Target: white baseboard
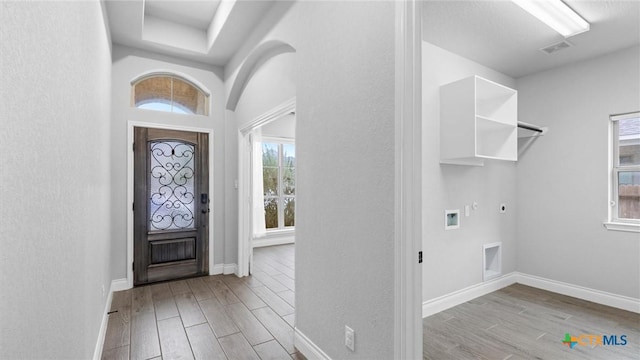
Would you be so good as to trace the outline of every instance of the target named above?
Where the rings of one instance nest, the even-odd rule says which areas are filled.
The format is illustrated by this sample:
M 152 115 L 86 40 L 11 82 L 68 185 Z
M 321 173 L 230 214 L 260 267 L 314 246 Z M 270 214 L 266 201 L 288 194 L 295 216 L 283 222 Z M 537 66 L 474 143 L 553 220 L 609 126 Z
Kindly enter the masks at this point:
M 128 281 L 125 277 L 124 279 L 120 279 L 112 280 L 105 307 L 96 345 L 93 358 L 95 360 L 100 360 L 102 354 L 106 332 L 108 325 L 108 313 L 110 310 L 114 292 L 129 289 Z
M 126 278 L 121 278 L 123 279 L 117 279 L 112 281 L 110 289 L 111 293 L 124 290 L 130 289 L 132 287 L 130 287 Z
M 423 302 L 422 309 L 422 318 L 426 317 L 463 303 L 516 283 L 517 278 L 516 273 L 510 273 L 491 280 L 476 284 L 460 290 L 432 299 Z
M 600 304 L 633 312 L 640 313 L 640 299 L 633 298 L 575 285 L 531 275 L 515 272 L 513 272 L 498 278 L 484 282 L 423 302 L 422 311 L 423 318 L 487 294 L 513 284 L 517 283 L 589 301 Z
M 565 295 L 600 304 L 625 310 L 637 313 L 640 313 L 640 299 L 619 295 L 598 290 L 553 280 L 531 275 L 521 273 L 517 273 L 517 282 L 529 286 Z
M 237 272 L 238 266 L 237 264 L 215 264 L 214 266 L 210 268 L 210 275 L 214 275 L 225 274 L 223 275 L 233 274 Z
M 268 238 L 254 239 L 252 242 L 252 247 L 254 248 L 270 246 L 289 244 L 295 243 L 295 236 L 285 236 L 287 237 Z
M 108 295 L 106 303 L 100 328 L 96 345 L 94 352 L 93 359 L 96 360 L 100 360 L 102 354 L 106 332 L 108 324 L 108 313 L 110 309 L 112 300 L 113 291 L 110 291 Z
M 225 264 L 223 268 L 223 273 L 224 275 L 233 274 L 237 273 L 238 269 L 238 265 L 236 264 Z
M 214 275 L 223 274 L 224 266 L 224 264 L 216 264 L 211 267 L 210 268 L 210 275 Z
M 294 347 L 308 359 L 311 360 L 331 360 L 331 358 L 307 337 L 296 327 L 294 330 Z

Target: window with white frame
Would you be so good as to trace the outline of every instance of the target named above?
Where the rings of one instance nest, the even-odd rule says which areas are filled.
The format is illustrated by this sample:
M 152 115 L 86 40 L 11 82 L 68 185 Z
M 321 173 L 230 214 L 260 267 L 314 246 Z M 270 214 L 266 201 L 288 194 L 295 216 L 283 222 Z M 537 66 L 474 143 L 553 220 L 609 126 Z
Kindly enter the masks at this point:
M 265 219 L 265 226 L 267 231 L 272 230 L 292 228 L 295 226 L 295 169 L 296 163 L 294 143 L 265 138 L 262 143 L 263 188 Z
M 610 191 L 611 201 L 610 221 L 614 223 L 640 224 L 640 112 L 623 114 L 611 116 L 612 149 L 611 170 L 611 187 Z
M 204 115 L 208 115 L 209 111 L 209 95 L 197 86 L 187 80 L 176 75 L 166 74 L 153 74 L 139 79 L 132 83 L 132 106 L 137 108 L 183 114 Z

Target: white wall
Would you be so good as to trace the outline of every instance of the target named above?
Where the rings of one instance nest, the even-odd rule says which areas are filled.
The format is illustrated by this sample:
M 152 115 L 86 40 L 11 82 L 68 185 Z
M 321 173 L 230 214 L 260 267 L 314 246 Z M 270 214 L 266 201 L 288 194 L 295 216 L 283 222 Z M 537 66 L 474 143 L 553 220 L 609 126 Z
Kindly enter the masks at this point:
M 225 191 L 225 198 L 224 209 L 225 233 L 224 258 L 226 264 L 238 264 L 238 189 L 234 188 L 238 178 L 238 153 L 239 149 L 238 140 L 238 130 L 236 117 L 234 112 L 225 110 L 225 164 L 225 182 L 227 185 L 227 189 L 232 189 L 232 191 Z
M 298 2 L 297 51 L 297 108 L 296 141 L 298 166 L 297 170 L 296 247 L 296 328 L 333 359 L 393 359 L 394 339 L 394 121 L 394 92 L 395 72 L 394 53 L 395 19 L 393 2 L 346 2 Z M 355 352 L 350 352 L 344 345 L 345 324 L 355 329 Z
M 440 102 L 439 87 L 443 85 L 475 74 L 513 88 L 516 82 L 511 78 L 472 61 L 423 41 L 422 49 L 423 69 L 423 136 L 422 169 L 423 193 L 422 198 L 423 224 L 423 300 L 428 300 L 483 282 L 483 244 L 502 241 L 502 269 L 503 275 L 516 270 L 516 164 L 512 162 L 486 160 L 484 167 L 439 164 L 440 142 Z M 444 230 L 444 211 L 457 208 L 461 211 L 460 228 L 456 230 Z M 464 206 L 478 202 L 478 210 L 471 210 L 469 218 L 464 216 Z M 504 202 L 508 208 L 506 214 L 500 214 L 497 207 Z
M 239 128 L 240 127 L 296 96 L 295 61 L 296 53 L 283 53 L 268 59 L 260 65 L 249 79 L 239 100 L 235 112 Z
M 4 2 L 0 4 L 0 140 L 0 241 L 0 359 L 87 359 L 93 357 L 107 297 L 101 290 L 110 286 L 110 179 L 109 175 L 110 147 L 109 137 L 111 64 L 109 43 L 99 2 Z
M 235 112 L 227 111 L 241 126 L 296 95 L 297 101 L 296 126 L 297 173 L 296 248 L 296 328 L 332 358 L 388 359 L 393 357 L 393 324 L 394 286 L 393 247 L 394 232 L 394 45 L 395 23 L 393 2 L 277 2 L 225 70 L 225 86 L 228 91 L 233 86 L 240 68 L 252 51 L 269 41 L 278 41 L 291 45 L 297 52 L 279 54 L 261 64 L 253 74 L 240 98 Z M 356 332 L 356 352 L 352 353 L 344 347 L 344 324 L 350 325 Z
M 295 139 L 295 114 L 290 114 L 284 116 L 265 125 L 261 127 L 262 136 L 273 137 L 285 138 L 290 139 Z
M 235 140 L 237 145 L 238 130 L 257 118 L 296 96 L 295 77 L 295 53 L 284 53 L 259 61 L 254 70 L 246 82 L 234 112 L 227 111 L 235 120 L 228 122 L 228 137 Z M 232 232 L 235 239 L 238 239 L 238 206 L 237 193 L 234 193 L 227 205 L 226 211 L 228 215 L 228 231 Z M 235 181 L 238 177 L 238 153 L 236 144 L 234 152 L 227 153 L 227 159 L 229 163 L 229 181 Z M 237 260 L 238 249 L 236 240 L 227 250 L 227 255 Z M 286 133 L 295 138 L 295 127 Z
M 295 46 L 297 20 L 295 16 L 297 12 L 290 9 L 297 3 L 293 1 L 276 1 L 271 7 L 267 14 L 264 15 L 260 23 L 256 24 L 252 33 L 247 37 L 242 45 L 225 67 L 225 90 L 228 95 L 234 86 L 240 71 L 257 48 L 269 41 L 277 41 Z
M 225 227 L 225 201 L 235 190 L 232 182 L 228 183 L 225 177 L 226 130 L 224 112 L 224 90 L 220 68 L 177 59 L 117 45 L 113 49 L 111 142 L 112 150 L 111 172 L 112 186 L 112 219 L 111 226 L 114 232 L 111 256 L 113 264 L 112 275 L 114 279 L 126 278 L 127 269 L 131 264 L 126 264 L 127 256 L 127 215 L 131 210 L 131 204 L 127 204 L 127 154 L 132 145 L 127 143 L 127 122 L 131 121 L 199 128 L 212 129 L 214 133 L 214 147 L 212 152 L 214 167 L 209 174 L 213 174 L 214 188 L 211 197 L 212 204 L 211 209 L 214 219 L 214 228 L 212 234 L 214 241 L 214 260 L 209 265 L 211 269 L 215 264 L 234 263 L 236 254 L 233 259 L 225 258 L 225 247 L 237 240 L 226 238 Z M 131 81 L 142 75 L 153 71 L 167 71 L 179 74 L 202 86 L 211 93 L 210 100 L 210 116 L 185 115 L 140 109 L 131 106 Z M 238 151 L 233 147 L 232 152 Z
M 607 219 L 608 193 L 608 127 L 610 114 L 640 110 L 640 49 L 635 47 L 597 58 L 518 79 L 520 120 L 549 127 L 549 134 L 539 138 L 518 161 L 517 172 L 518 177 L 517 196 L 518 271 L 554 280 L 640 299 L 640 238 L 637 234 L 605 230 L 602 224 Z

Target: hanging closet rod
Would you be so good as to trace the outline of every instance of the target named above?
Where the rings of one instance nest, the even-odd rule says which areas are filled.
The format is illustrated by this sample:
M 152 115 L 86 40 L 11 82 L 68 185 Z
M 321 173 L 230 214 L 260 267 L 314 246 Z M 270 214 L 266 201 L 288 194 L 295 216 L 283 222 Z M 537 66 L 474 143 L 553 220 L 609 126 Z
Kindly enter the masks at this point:
M 545 129 L 534 125 L 518 121 L 517 125 L 520 129 L 521 128 L 540 133 L 544 133 L 545 131 Z

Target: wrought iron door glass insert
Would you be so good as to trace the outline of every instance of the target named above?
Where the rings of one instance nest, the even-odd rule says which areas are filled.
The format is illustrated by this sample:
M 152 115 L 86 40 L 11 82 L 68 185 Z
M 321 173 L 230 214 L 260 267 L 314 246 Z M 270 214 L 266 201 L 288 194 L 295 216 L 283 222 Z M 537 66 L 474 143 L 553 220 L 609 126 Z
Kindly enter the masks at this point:
M 195 145 L 177 141 L 159 141 L 150 143 L 150 182 L 149 191 L 150 195 L 149 208 L 149 231 L 164 230 L 170 230 L 191 229 L 195 228 L 194 217 L 194 177 L 195 173 L 194 162 Z

